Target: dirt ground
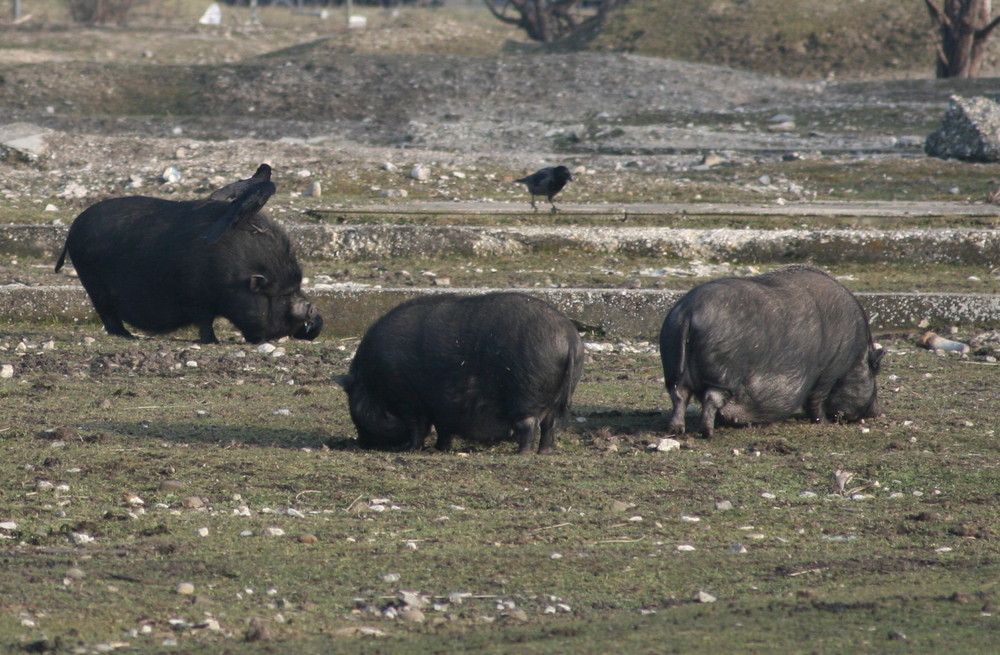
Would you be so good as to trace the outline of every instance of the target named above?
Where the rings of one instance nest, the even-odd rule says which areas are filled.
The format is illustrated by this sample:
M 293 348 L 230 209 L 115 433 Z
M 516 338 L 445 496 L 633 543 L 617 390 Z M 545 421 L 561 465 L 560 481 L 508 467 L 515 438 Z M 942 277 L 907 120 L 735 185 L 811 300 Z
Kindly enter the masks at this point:
M 463 13 L 446 15 L 417 9 L 371 14 L 367 30 L 346 30 L 335 20 L 268 8 L 255 24 L 240 9 L 226 8 L 224 25 L 211 28 L 148 15 L 126 28 L 73 28 L 50 20 L 0 27 L 0 112 L 2 123 L 25 122 L 52 129 L 46 154 L 33 164 L 0 164 L 0 195 L 15 210 L 53 204 L 70 212 L 102 196 L 129 193 L 190 195 L 245 175 L 263 160 L 275 166 L 280 192 L 297 193 L 320 180 L 327 191 L 322 204 L 379 200 L 386 188 L 406 179 L 413 164 L 431 164 L 434 177 L 425 187 L 458 170 L 470 181 L 430 195 L 436 199 L 519 198 L 509 181 L 546 163 L 565 160 L 579 172 L 613 171 L 638 200 L 659 200 L 648 178 L 666 174 L 680 177 L 715 152 L 729 166 L 809 158 L 834 162 L 915 156 L 943 112 L 950 92 L 988 89 L 988 81 L 930 85 L 926 79 L 834 84 L 821 80 L 791 79 L 679 61 L 619 54 L 579 53 L 539 57 L 517 53 L 529 48 L 514 30 Z M 394 179 L 375 173 L 389 163 L 400 169 Z M 176 182 L 164 183 L 164 171 L 173 168 L 181 174 Z M 477 187 L 470 178 L 496 182 Z

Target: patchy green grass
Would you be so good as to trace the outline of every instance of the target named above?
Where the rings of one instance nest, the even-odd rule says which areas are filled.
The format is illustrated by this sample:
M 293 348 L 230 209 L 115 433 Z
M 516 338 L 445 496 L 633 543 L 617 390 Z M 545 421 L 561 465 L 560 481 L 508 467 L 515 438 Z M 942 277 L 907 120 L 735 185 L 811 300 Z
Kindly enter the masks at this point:
M 867 0 L 863 3 L 805 0 L 791 4 L 781 0 L 759 0 L 752 2 L 677 0 L 666 5 L 654 0 L 636 0 L 623 10 L 614 12 L 590 45 L 593 50 L 622 51 L 723 65 L 744 67 L 765 73 L 821 78 L 917 73 L 932 74 L 934 38 L 931 22 L 924 7 L 898 3 L 891 0 Z
M 964 652 L 993 652 L 995 579 L 1000 573 L 992 489 L 998 488 L 995 366 L 936 355 L 893 340 L 879 387 L 888 414 L 866 424 L 813 426 L 796 419 L 770 426 L 718 430 L 715 440 L 687 439 L 675 453 L 652 453 L 645 447 L 662 436 L 664 403 L 656 349 L 643 345 L 591 354 L 576 399 L 575 417 L 551 457 L 515 457 L 513 444 L 460 444 L 459 452 L 406 454 L 357 451 L 343 393 L 328 379 L 345 369 L 355 341 L 283 342 L 284 357 L 268 357 L 223 331 L 224 345 L 196 347 L 184 340 L 192 335 L 126 342 L 97 334 L 91 326 L 74 328 L 11 325 L 0 334 L 0 361 L 15 366 L 14 378 L 0 380 L 0 523 L 0 644 L 10 652 L 131 647 L 146 652 L 409 652 L 661 652 L 666 644 L 677 652 L 937 652 L 959 642 Z M 842 492 L 831 481 L 836 470 L 854 473 Z M 193 584 L 193 595 L 176 593 L 181 582 Z M 699 591 L 715 597 L 715 603 L 697 602 Z M 404 610 L 424 602 L 422 617 Z

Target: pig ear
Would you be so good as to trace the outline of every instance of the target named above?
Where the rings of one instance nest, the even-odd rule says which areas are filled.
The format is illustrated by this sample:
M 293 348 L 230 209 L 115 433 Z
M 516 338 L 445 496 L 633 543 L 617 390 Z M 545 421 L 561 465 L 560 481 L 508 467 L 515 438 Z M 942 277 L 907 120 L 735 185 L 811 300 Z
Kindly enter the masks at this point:
M 333 381 L 340 386 L 346 391 L 349 391 L 353 384 L 355 379 L 353 375 L 349 374 L 343 375 L 337 375 L 333 376 Z
M 230 201 L 238 197 L 253 186 L 270 180 L 272 170 L 270 166 L 266 164 L 261 164 L 251 178 L 235 182 L 219 189 L 211 193 L 207 199 L 217 201 Z
M 259 293 L 267 285 L 268 281 L 267 276 L 256 274 L 249 277 L 249 288 L 252 293 Z
M 275 185 L 270 180 L 251 186 L 232 202 L 220 218 L 216 220 L 202 236 L 203 240 L 211 244 L 217 242 L 230 227 L 236 225 L 241 221 L 258 213 L 268 200 L 276 191 Z
M 885 353 L 885 348 L 879 348 L 870 351 L 868 356 L 869 366 L 872 371 L 877 374 L 880 368 L 880 362 Z

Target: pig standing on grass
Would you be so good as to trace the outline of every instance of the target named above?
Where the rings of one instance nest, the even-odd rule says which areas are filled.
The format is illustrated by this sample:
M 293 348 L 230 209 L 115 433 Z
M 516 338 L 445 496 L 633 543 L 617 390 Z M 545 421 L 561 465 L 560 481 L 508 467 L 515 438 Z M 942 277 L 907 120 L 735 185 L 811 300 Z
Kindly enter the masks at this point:
M 803 406 L 811 421 L 831 420 L 855 421 L 880 415 L 875 380 L 883 350 L 875 348 L 865 312 L 853 295 L 825 272 L 809 266 L 794 265 L 756 276 L 713 280 L 695 287 L 677 302 L 666 317 L 660 335 L 660 348 L 666 384 L 673 404 L 668 430 L 684 434 L 686 406 L 693 395 L 702 405 L 700 428 L 703 437 L 712 437 L 716 416 L 731 424 L 761 424 L 785 419 Z
M 302 273 L 285 231 L 260 210 L 275 191 L 268 166 L 262 165 L 252 178 L 231 184 L 202 200 L 180 202 L 147 197 L 125 197 L 101 201 L 85 210 L 73 221 L 55 270 L 60 271 L 68 254 L 108 334 L 132 338 L 124 323 L 155 333 L 166 333 L 190 325 L 197 325 L 202 343 L 218 342 L 212 325 L 216 316 L 223 316 L 239 329 L 248 342 L 257 343 L 286 336 L 310 340 L 319 334 L 323 321 L 318 312 L 301 291 Z
M 414 299 L 395 307 L 370 327 L 359 345 L 347 375 L 334 378 L 348 393 L 350 413 L 358 432 L 359 444 L 365 448 L 421 448 L 432 426 L 437 430 L 436 449 L 448 451 L 454 437 L 490 442 L 512 437 L 519 443 L 518 454 L 531 453 L 537 441 L 539 454 L 553 450 L 556 425 L 567 415 L 575 388 L 582 373 L 583 344 L 571 320 L 546 302 L 523 294 L 503 292 L 474 296 L 435 294 Z

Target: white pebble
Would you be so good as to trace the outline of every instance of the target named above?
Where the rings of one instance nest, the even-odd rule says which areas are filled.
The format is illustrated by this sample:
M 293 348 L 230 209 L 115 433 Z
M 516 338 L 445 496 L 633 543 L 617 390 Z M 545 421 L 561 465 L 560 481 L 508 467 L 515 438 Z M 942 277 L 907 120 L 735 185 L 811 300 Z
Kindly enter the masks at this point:
M 13 521 L 5 521 L 0 523 L 0 529 L 7 530 L 13 530 L 17 528 L 17 523 Z
M 291 414 L 291 410 L 286 408 L 282 408 L 275 411 L 273 415 L 284 416 L 288 416 Z
M 262 354 L 270 354 L 274 352 L 277 348 L 276 346 L 270 343 L 263 343 L 257 347 L 257 351 Z
M 688 544 L 681 544 L 676 547 L 677 551 L 685 552 L 689 552 L 697 550 L 694 546 Z
M 207 527 L 201 527 L 197 530 L 197 534 L 202 537 L 207 537 L 209 534 L 209 528 Z
M 264 535 L 274 537 L 278 536 L 282 536 L 286 533 L 282 528 L 278 527 L 268 527 L 264 529 Z
M 681 445 L 679 441 L 671 438 L 664 438 L 655 443 L 650 445 L 649 449 L 658 451 L 659 452 L 671 452 L 669 451 L 679 450 Z

